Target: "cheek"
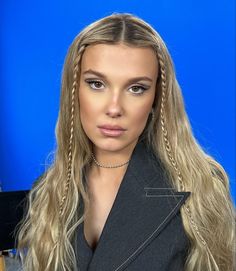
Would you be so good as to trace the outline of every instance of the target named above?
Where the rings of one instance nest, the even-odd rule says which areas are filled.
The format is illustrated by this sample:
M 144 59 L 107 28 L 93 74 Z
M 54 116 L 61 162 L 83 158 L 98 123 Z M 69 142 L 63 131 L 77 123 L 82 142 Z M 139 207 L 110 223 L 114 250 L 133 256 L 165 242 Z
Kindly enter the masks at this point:
M 91 111 L 93 108 L 89 101 L 85 95 L 79 93 L 79 99 L 80 115 L 81 123 L 84 130 L 86 134 L 87 134 L 90 128 L 89 129 L 89 125 L 91 122 L 92 116 L 92 111 Z
M 138 123 L 141 125 L 138 125 L 144 127 L 148 118 L 149 113 L 151 109 L 149 111 L 146 107 L 145 109 L 143 108 L 139 109 L 136 113 L 136 114 L 133 115 L 133 123 L 134 121 L 137 125 Z M 138 129 L 138 126 L 137 127 Z
M 153 99 L 148 99 L 148 100 L 143 103 L 143 104 L 138 106 L 138 107 L 132 109 L 133 120 L 137 122 L 135 123 L 139 123 L 145 126 L 147 120 L 152 108 Z
M 85 121 L 89 119 L 92 119 L 96 113 L 97 107 L 97 102 L 92 99 L 87 96 L 89 95 L 84 95 L 83 93 L 79 93 L 79 101 L 80 111 L 81 121 Z
M 151 104 L 150 107 L 146 107 L 138 108 L 138 109 L 135 114 L 134 112 L 132 115 L 132 119 L 130 122 L 129 127 L 131 130 L 129 131 L 133 134 L 138 135 L 136 134 L 140 135 L 144 129 L 147 123 L 148 117 L 151 110 Z

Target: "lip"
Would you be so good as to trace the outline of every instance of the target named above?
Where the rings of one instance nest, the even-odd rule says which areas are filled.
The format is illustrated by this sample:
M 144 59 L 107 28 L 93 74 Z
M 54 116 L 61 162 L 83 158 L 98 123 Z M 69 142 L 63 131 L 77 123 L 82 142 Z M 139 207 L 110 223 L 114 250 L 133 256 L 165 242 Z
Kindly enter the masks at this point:
M 102 128 L 100 127 L 99 129 L 100 131 L 104 136 L 117 137 L 123 134 L 125 132 L 124 128 L 123 130 L 113 129 L 108 129 Z
M 98 126 L 98 128 L 109 130 L 113 130 L 124 131 L 127 130 L 121 127 L 122 126 L 114 125 L 107 125 L 109 124 L 106 125 Z
M 101 125 L 103 126 L 98 126 L 99 129 L 102 134 L 102 135 L 107 136 L 113 137 L 117 137 L 121 135 L 125 132 L 126 129 L 122 128 L 121 126 L 115 125 Z

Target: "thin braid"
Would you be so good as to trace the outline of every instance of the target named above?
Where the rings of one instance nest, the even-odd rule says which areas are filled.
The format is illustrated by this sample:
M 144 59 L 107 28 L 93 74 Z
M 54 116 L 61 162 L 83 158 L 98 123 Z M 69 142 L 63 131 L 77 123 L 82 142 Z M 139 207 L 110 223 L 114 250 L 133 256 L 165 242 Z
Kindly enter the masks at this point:
M 73 80 L 71 96 L 71 110 L 70 135 L 68 153 L 68 160 L 67 177 L 67 181 L 66 181 L 64 193 L 62 198 L 61 201 L 59 209 L 59 215 L 61 219 L 64 207 L 64 203 L 66 199 L 68 192 L 71 178 L 72 170 L 72 146 L 74 134 L 74 119 L 75 91 L 77 90 L 78 80 L 79 61 L 80 61 L 82 53 L 85 49 L 85 45 L 84 45 L 82 46 L 81 46 L 78 52 L 78 56 L 76 58 L 74 63 L 73 76 Z
M 160 47 L 159 45 L 158 50 L 158 56 L 160 65 L 161 75 L 162 88 L 160 112 L 161 118 L 161 125 L 162 133 L 165 144 L 165 148 L 167 152 L 168 156 L 169 159 L 177 174 L 177 177 L 180 185 L 180 189 L 181 191 L 185 191 L 185 187 L 183 181 L 183 177 L 172 154 L 172 151 L 168 137 L 168 133 L 166 128 L 165 119 L 165 113 L 164 109 L 166 98 L 166 73 L 165 66 L 163 58 Z M 193 227 L 204 246 L 207 246 L 206 242 L 200 233 L 198 227 L 193 219 L 192 214 L 190 210 L 190 206 L 185 203 L 184 204 L 184 209 L 189 219 L 192 226 Z

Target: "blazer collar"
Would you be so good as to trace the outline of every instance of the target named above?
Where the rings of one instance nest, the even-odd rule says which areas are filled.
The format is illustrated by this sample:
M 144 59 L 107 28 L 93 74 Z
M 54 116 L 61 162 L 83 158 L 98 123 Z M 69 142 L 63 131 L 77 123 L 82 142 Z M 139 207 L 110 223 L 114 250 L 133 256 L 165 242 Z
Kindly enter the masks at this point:
M 134 148 L 131 158 L 111 209 L 106 221 L 90 263 L 88 269 L 90 271 L 100 270 L 105 271 L 119 271 L 124 270 L 127 266 L 138 254 L 142 252 L 149 243 L 163 231 L 165 227 L 180 209 L 184 202 L 190 194 L 190 192 L 178 192 L 171 187 L 166 176 L 165 171 L 161 165 L 160 161 L 146 145 L 144 141 L 139 141 Z

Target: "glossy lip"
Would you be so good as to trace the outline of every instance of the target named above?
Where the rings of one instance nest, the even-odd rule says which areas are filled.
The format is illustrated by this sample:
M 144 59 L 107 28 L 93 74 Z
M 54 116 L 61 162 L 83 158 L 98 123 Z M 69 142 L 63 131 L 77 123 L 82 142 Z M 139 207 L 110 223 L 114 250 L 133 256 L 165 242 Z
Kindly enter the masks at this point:
M 97 127 L 100 128 L 108 130 L 115 130 L 123 131 L 127 130 L 123 128 L 120 126 L 116 125 L 112 125 L 106 124 L 108 125 L 102 125 Z
M 116 137 L 122 135 L 125 131 L 126 130 L 111 129 L 109 129 L 99 128 L 100 131 L 103 135 L 112 137 Z
M 113 137 L 117 137 L 121 135 L 125 132 L 126 129 L 123 128 L 117 125 L 104 125 L 102 126 L 98 126 L 99 129 L 102 134 L 102 135 L 107 136 Z

